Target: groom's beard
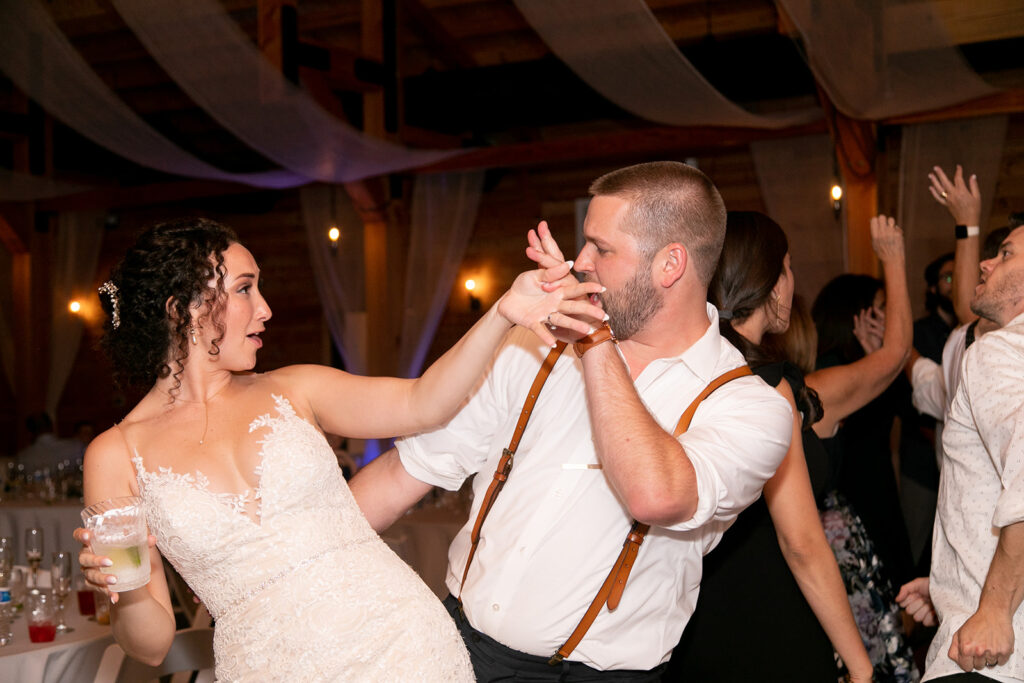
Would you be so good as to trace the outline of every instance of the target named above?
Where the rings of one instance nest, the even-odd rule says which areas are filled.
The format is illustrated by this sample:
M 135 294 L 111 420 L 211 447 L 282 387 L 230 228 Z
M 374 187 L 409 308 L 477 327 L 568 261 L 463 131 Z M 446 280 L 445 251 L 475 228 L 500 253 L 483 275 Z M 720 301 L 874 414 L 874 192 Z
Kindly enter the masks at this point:
M 632 337 L 639 332 L 662 307 L 663 300 L 650 281 L 650 268 L 640 268 L 630 280 L 615 291 L 609 290 L 600 295 L 601 302 L 609 318 L 609 324 L 616 338 L 624 340 Z

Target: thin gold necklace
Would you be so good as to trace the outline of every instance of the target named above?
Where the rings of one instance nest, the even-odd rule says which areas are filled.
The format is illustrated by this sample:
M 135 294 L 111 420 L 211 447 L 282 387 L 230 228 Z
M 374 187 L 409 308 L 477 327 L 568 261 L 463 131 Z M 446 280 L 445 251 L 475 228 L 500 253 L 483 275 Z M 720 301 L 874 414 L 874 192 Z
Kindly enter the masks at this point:
M 183 403 L 199 404 L 203 405 L 204 411 L 204 425 L 202 435 L 198 442 L 200 446 L 204 445 L 205 438 L 208 428 L 208 403 L 218 396 L 221 392 L 225 390 L 230 383 L 228 382 L 208 398 L 202 401 L 185 399 L 173 395 L 159 387 L 155 387 L 158 391 L 166 396 L 173 401 L 179 401 Z

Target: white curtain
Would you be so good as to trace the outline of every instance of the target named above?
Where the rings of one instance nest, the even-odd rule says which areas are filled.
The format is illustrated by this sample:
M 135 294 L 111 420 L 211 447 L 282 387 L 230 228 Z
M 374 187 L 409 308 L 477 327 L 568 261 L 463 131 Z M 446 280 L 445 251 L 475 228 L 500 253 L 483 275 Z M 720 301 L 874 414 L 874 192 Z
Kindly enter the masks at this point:
M 273 68 L 217 0 L 190 0 L 186 2 L 168 2 L 164 0 L 111 0 L 120 14 L 157 62 L 189 96 L 229 131 L 265 156 L 301 176 L 325 182 L 340 183 L 428 164 L 463 152 L 460 150 L 412 150 L 362 133 L 329 114 L 304 91 L 289 82 Z
M 833 147 L 828 135 L 818 135 L 792 139 L 761 141 L 750 146 L 766 211 L 786 232 L 797 290 L 809 304 L 832 277 L 845 271 L 845 232 L 841 217 L 837 217 L 828 194 L 833 181 Z
M 441 317 L 445 309 L 463 255 L 476 221 L 483 186 L 484 172 L 419 175 L 416 179 L 413 193 L 409 251 L 405 284 L 404 311 L 399 354 L 399 371 L 406 377 L 419 376 Z
M 618 106 L 648 120 L 670 125 L 709 125 L 781 128 L 820 118 L 820 110 L 814 109 L 794 113 L 757 115 L 741 108 L 721 94 L 694 68 L 669 37 L 644 0 L 514 0 L 517 8 L 555 54 L 589 85 Z
M 95 299 L 94 281 L 104 230 L 104 215 L 99 212 L 66 212 L 58 215 L 52 274 L 52 310 L 50 363 L 45 401 L 47 412 L 56 419 L 56 410 L 79 349 L 83 327 L 82 319 L 67 309 L 71 299 L 88 300 Z
M 302 214 L 316 284 L 332 340 L 343 360 L 346 370 L 358 374 L 367 374 L 365 282 L 363 239 L 363 222 L 355 210 L 344 187 L 318 184 L 300 189 Z M 340 229 L 340 238 L 336 244 L 331 244 L 327 234 L 331 226 Z
M 0 67 L 22 92 L 38 102 L 51 114 L 92 141 L 136 163 L 165 172 L 189 177 L 238 182 L 260 187 L 283 188 L 307 183 L 309 178 L 285 171 L 244 174 L 229 173 L 208 164 L 186 152 L 149 126 L 104 83 L 66 38 L 44 6 L 37 0 L 0 0 Z
M 903 0 L 775 0 L 781 9 L 792 19 L 799 31 L 811 70 L 838 109 L 851 118 L 873 120 L 941 108 L 996 92 L 970 68 L 950 39 L 936 2 L 907 2 Z M 985 2 L 955 3 L 966 13 L 986 14 Z
M 957 163 L 962 165 L 966 175 L 977 174 L 982 200 L 981 228 L 984 237 L 989 225 L 1005 225 L 1007 216 L 990 216 L 993 198 L 999 173 L 1007 127 L 1007 116 L 993 116 L 942 122 L 904 126 L 902 132 L 899 177 L 899 223 L 905 232 L 907 243 L 907 263 L 911 300 L 917 314 L 922 316 L 925 284 L 923 273 L 927 264 L 937 256 L 954 250 L 953 221 L 947 209 L 936 202 L 928 190 L 929 182 L 927 175 L 934 166 L 939 166 L 951 177 Z

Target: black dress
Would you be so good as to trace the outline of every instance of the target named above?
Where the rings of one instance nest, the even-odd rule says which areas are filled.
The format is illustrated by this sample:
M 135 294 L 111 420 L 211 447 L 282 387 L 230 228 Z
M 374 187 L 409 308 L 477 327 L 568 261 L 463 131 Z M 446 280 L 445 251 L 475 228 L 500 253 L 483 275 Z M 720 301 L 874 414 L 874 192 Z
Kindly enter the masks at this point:
M 663 680 L 708 682 L 765 681 L 820 683 L 837 680 L 837 671 L 832 645 L 802 594 L 783 557 L 764 497 L 742 512 L 716 548 L 704 560 L 703 576 L 696 608 L 671 659 Z M 834 485 L 835 466 L 813 430 L 803 431 L 803 446 L 812 486 L 818 503 Z M 804 383 L 802 373 L 790 363 L 777 363 L 754 369 L 772 387 L 785 377 L 798 398 Z M 798 403 L 798 409 L 805 411 L 806 407 Z

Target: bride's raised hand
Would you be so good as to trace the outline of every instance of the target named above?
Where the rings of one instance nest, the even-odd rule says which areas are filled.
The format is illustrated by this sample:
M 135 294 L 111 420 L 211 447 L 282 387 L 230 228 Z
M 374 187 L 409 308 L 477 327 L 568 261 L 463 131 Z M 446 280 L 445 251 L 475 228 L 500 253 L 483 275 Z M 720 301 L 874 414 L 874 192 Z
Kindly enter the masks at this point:
M 558 328 L 561 337 L 568 337 L 574 340 L 587 335 L 604 320 L 605 314 L 602 308 L 592 303 L 588 296 L 605 290 L 600 284 L 591 282 L 579 282 L 569 274 L 572 263 L 562 261 L 548 268 L 542 268 L 522 273 L 518 276 L 510 289 L 498 300 L 498 313 L 510 322 L 531 329 L 546 345 L 553 346 L 556 340 L 553 329 Z

